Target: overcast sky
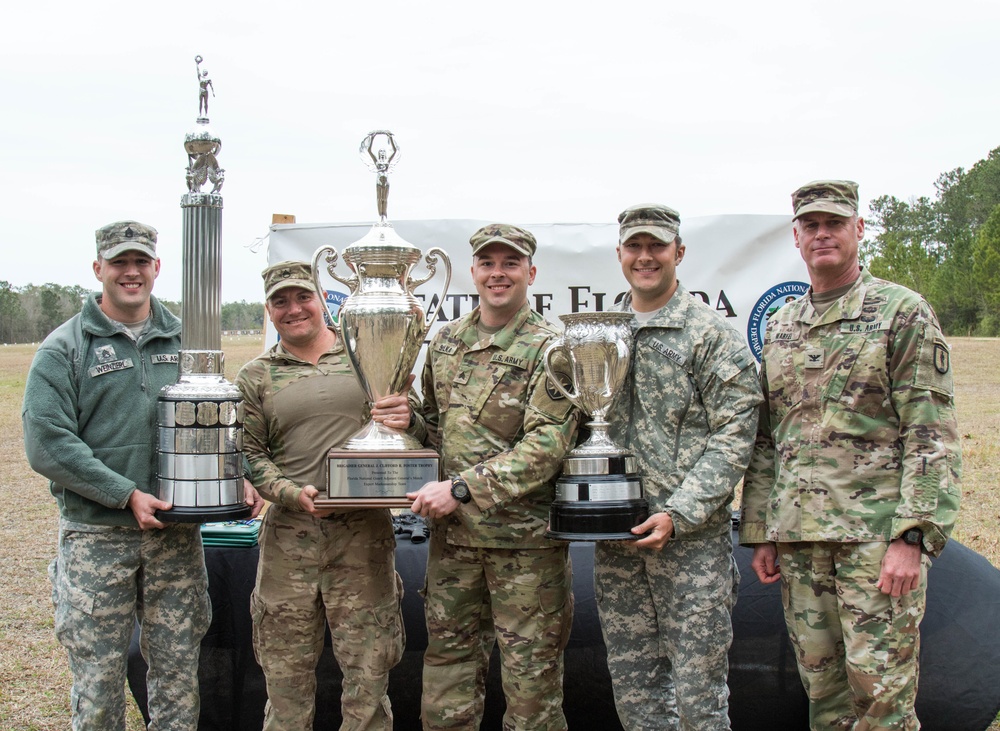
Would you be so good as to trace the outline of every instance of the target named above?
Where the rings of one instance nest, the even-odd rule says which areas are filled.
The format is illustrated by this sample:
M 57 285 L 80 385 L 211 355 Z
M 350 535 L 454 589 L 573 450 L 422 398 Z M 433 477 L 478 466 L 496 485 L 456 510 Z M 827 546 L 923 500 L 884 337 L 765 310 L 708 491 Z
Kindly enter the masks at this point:
M 195 55 L 202 55 L 217 96 L 210 100 L 211 129 L 223 140 L 223 300 L 260 300 L 265 253 L 247 247 L 268 232 L 272 213 L 295 214 L 299 223 L 372 221 L 375 217 L 374 178 L 356 154 L 359 143 L 371 129 L 391 129 L 402 151 L 391 179 L 389 219 L 467 218 L 521 222 L 612 222 L 623 207 L 648 200 L 669 204 L 685 218 L 732 213 L 787 214 L 791 190 L 812 178 L 845 177 L 859 181 L 862 197 L 931 195 L 939 173 L 974 164 L 1000 143 L 1000 55 L 995 51 L 1000 9 L 998 2 L 727 2 L 686 3 L 618 1 L 606 3 L 474 2 L 281 3 L 267 2 L 140 3 L 98 1 L 86 3 L 21 2 L 5 10 L 0 74 L 5 104 L 0 120 L 0 203 L 6 256 L 0 278 L 19 286 L 49 282 L 94 287 L 94 229 L 114 220 L 134 218 L 158 228 L 163 267 L 155 292 L 168 300 L 181 297 L 181 195 L 185 192 L 183 140 L 199 113 Z

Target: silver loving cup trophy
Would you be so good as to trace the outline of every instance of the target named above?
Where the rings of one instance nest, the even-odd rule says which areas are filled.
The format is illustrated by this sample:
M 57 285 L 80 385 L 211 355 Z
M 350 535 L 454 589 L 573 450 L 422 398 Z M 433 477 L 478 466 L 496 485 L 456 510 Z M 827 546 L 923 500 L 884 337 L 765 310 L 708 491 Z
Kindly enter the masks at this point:
M 403 389 L 413 368 L 422 344 L 445 299 L 451 277 L 451 262 L 444 250 L 433 246 L 423 257 L 428 274 L 415 279 L 410 271 L 421 257 L 421 251 L 399 236 L 387 219 L 388 171 L 398 159 L 398 147 L 391 133 L 381 130 L 370 133 L 361 144 L 361 152 L 371 158 L 370 166 L 378 175 L 376 191 L 380 219 L 362 239 L 344 248 L 343 258 L 351 271 L 346 277 L 337 273 L 338 252 L 332 246 L 319 247 L 312 259 L 315 286 L 322 300 L 327 300 L 320 276 L 322 260 L 329 275 L 351 291 L 339 310 L 339 333 L 353 369 L 370 403 Z M 406 507 L 411 504 L 405 495 L 438 478 L 438 457 L 434 450 L 421 448 L 420 442 L 407 433 L 370 420 L 364 427 L 342 446 L 335 446 L 329 451 L 327 489 L 316 501 L 317 507 Z M 412 292 L 435 275 L 439 258 L 444 265 L 444 281 L 430 320 Z M 389 155 L 384 147 L 372 150 L 380 140 L 392 150 Z
M 557 480 L 555 498 L 550 510 L 549 537 L 567 541 L 632 540 L 639 538 L 629 531 L 648 517 L 648 504 L 644 497 L 635 457 L 613 443 L 608 433 L 609 423 L 606 416 L 628 375 L 633 349 L 633 339 L 630 326 L 632 314 L 623 312 L 587 312 L 559 316 L 565 327 L 563 335 L 547 349 L 544 359 L 545 370 L 552 385 L 591 418 L 585 425 L 590 431 L 590 437 L 585 443 L 569 452 L 563 461 L 562 476 Z M 570 372 L 572 391 L 562 384 L 556 373 Z
M 208 128 L 207 95 L 211 84 L 207 71 L 200 70 L 201 56 L 195 56 L 201 96 L 196 128 L 186 135 L 184 146 L 190 160 L 186 175 L 188 191 L 181 199 L 183 214 L 182 299 L 182 327 L 178 382 L 162 389 L 158 398 L 158 496 L 173 505 L 172 509 L 155 513 L 163 522 L 211 522 L 249 518 L 252 509 L 244 503 L 242 447 L 244 403 L 240 391 L 224 378 L 224 354 L 221 349 L 221 193 L 224 175 L 216 157 L 221 149 L 221 140 Z M 213 186 L 211 192 L 203 193 L 200 188 L 209 181 Z

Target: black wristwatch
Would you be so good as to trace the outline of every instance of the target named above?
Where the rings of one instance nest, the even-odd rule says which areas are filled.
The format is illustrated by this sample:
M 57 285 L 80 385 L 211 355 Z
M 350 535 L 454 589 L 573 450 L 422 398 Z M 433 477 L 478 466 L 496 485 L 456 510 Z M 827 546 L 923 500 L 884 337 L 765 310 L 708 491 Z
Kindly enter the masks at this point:
M 921 546 L 922 545 L 923 533 L 921 529 L 917 528 L 911 528 L 903 533 L 901 537 L 905 544 Z
M 458 477 L 454 477 L 451 481 L 451 494 L 453 498 L 462 503 L 466 504 L 470 502 L 472 498 L 468 485 L 464 480 Z

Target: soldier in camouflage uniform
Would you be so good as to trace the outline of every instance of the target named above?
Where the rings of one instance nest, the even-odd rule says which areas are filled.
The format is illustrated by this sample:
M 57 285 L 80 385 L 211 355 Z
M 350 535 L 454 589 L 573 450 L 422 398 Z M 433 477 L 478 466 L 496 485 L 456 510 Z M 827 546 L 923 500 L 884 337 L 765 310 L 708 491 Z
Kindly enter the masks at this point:
M 194 731 L 199 717 L 198 665 L 201 640 L 212 616 L 198 525 L 161 523 L 154 513 L 172 506 L 156 498 L 156 400 L 161 388 L 176 381 L 181 323 L 150 294 L 161 264 L 156 255 L 157 232 L 152 227 L 130 220 L 107 225 L 96 232 L 97 257 L 92 266 L 103 291 L 88 297 L 79 313 L 51 333 L 39 347 L 28 375 L 22 413 L 26 453 L 33 469 L 47 478 L 60 510 L 58 555 L 49 568 L 55 612 L 55 634 L 68 652 L 73 681 L 71 696 L 72 728 L 78 731 L 125 731 L 125 682 L 128 651 L 136 620 L 141 624 L 140 647 L 149 667 L 147 678 L 150 729 Z M 247 482 L 247 501 L 260 511 L 260 498 Z
M 470 240 L 473 253 L 472 276 L 481 301 L 478 307 L 462 319 L 446 326 L 432 339 L 422 377 L 423 398 L 422 418 L 429 432 L 429 443 L 440 449 L 444 481 L 425 484 L 413 497 L 413 511 L 432 519 L 425 599 L 428 642 L 423 671 L 422 721 L 425 730 L 478 730 L 482 716 L 487 665 L 495 636 L 501 647 L 502 682 L 507 704 L 503 725 L 506 730 L 556 731 L 567 729 L 562 707 L 563 652 L 570 634 L 573 607 L 571 573 L 567 546 L 544 538 L 557 472 L 574 436 L 579 414 L 548 385 L 541 357 L 559 331 L 530 309 L 526 293 L 537 271 L 530 261 L 537 244 L 532 234 L 516 226 L 494 224 L 478 230 Z
M 709 307 L 690 295 L 675 276 L 685 251 L 679 235 L 679 214 L 664 205 L 631 206 L 620 215 L 618 258 L 631 289 L 617 309 L 634 313 L 635 350 L 631 377 L 610 418 L 613 438 L 637 457 L 651 516 L 632 530 L 639 540 L 598 542 L 595 551 L 595 587 L 619 718 L 626 730 L 703 730 L 728 729 L 727 651 L 732 641 L 731 615 L 740 578 L 732 555 L 731 510 L 733 494 L 750 458 L 761 398 L 752 356 L 740 335 Z
M 325 626 L 329 622 L 334 654 L 344 676 L 341 704 L 344 731 L 390 731 L 393 719 L 387 692 L 389 670 L 402 658 L 404 639 L 401 609 L 402 588 L 394 563 L 395 539 L 388 509 L 319 509 L 314 503 L 324 479 L 327 450 L 346 441 L 365 423 L 366 399 L 336 332 L 323 323 L 323 304 L 314 287 L 310 265 L 286 260 L 264 270 L 266 310 L 281 339 L 275 346 L 243 367 L 235 380 L 246 400 L 245 451 L 260 493 L 273 504 L 265 515 L 261 533 L 257 582 L 251 598 L 254 650 L 265 675 L 268 695 L 264 724 L 266 731 L 312 731 L 315 713 L 316 667 L 323 649 Z M 375 417 L 391 426 L 406 427 L 410 414 L 404 398 L 400 409 L 378 410 Z
M 811 287 L 802 298 L 779 309 L 769 320 L 764 345 L 761 378 L 766 397 L 752 461 L 745 479 L 741 543 L 754 546 L 753 569 L 764 584 L 781 580 L 785 618 L 809 700 L 811 729 L 861 730 L 920 728 L 914 710 L 917 685 L 920 622 L 924 612 L 928 556 L 940 554 L 955 521 L 959 504 L 961 456 L 955 414 L 949 350 L 931 308 L 916 292 L 874 277 L 859 265 L 858 244 L 864 235 L 856 183 L 849 181 L 816 181 L 793 193 L 794 238 L 809 271 Z

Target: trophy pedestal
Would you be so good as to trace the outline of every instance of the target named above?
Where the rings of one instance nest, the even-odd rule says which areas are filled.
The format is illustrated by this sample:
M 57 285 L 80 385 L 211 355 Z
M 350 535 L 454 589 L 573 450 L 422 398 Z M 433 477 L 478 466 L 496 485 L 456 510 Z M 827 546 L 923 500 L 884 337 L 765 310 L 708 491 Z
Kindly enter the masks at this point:
M 328 452 L 326 490 L 314 502 L 317 508 L 392 508 L 409 507 L 412 503 L 405 493 L 418 491 L 424 484 L 438 480 L 438 454 L 432 449 L 376 451 L 363 452 L 347 449 L 332 449 Z
M 645 521 L 648 516 L 648 505 L 643 495 L 641 479 L 637 476 L 634 457 L 623 455 L 598 456 L 572 454 L 564 460 L 562 476 L 556 481 L 556 497 L 550 509 L 548 538 L 571 541 L 636 540 L 641 537 L 630 532 L 633 527 Z

